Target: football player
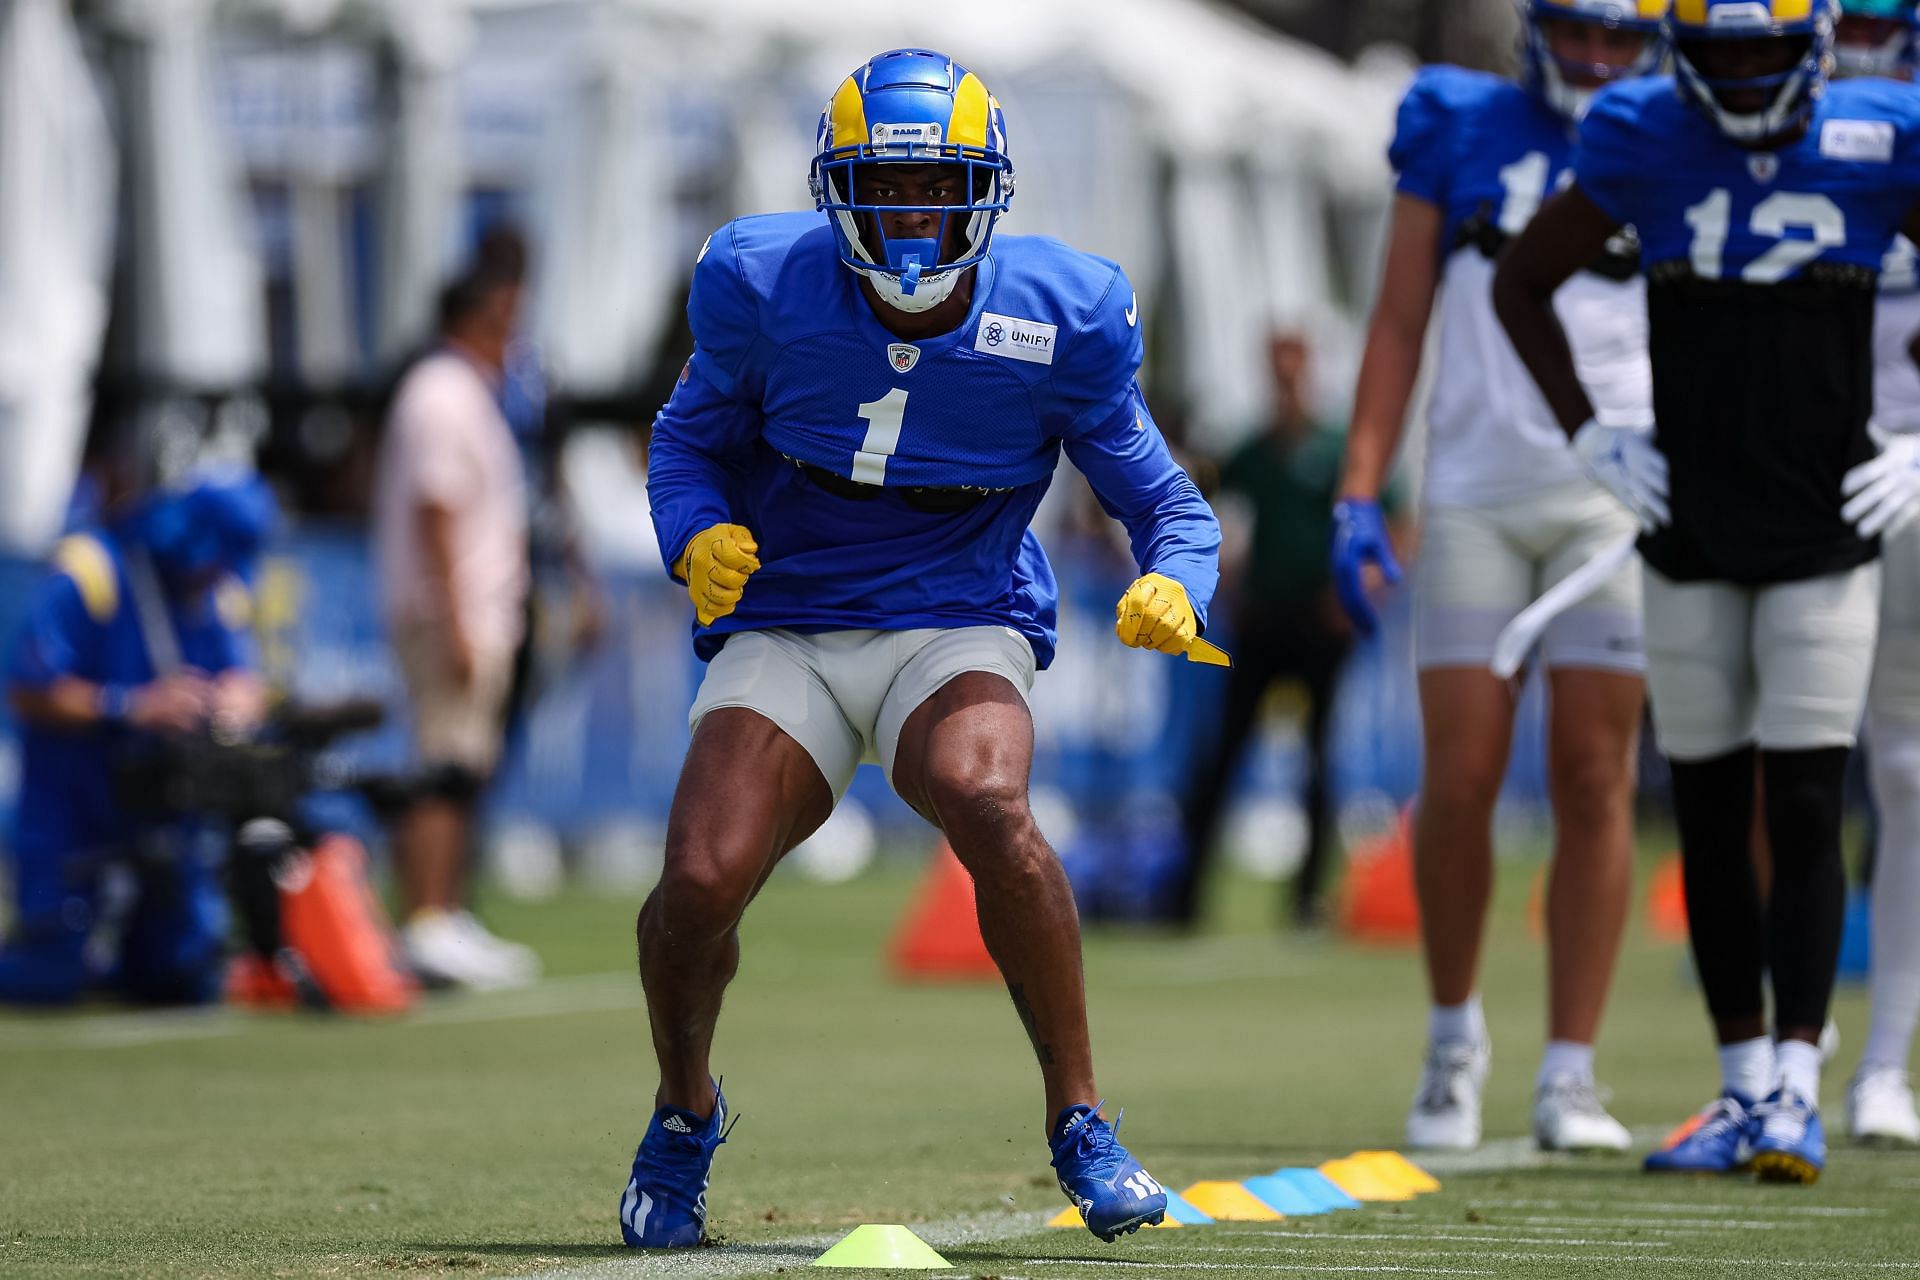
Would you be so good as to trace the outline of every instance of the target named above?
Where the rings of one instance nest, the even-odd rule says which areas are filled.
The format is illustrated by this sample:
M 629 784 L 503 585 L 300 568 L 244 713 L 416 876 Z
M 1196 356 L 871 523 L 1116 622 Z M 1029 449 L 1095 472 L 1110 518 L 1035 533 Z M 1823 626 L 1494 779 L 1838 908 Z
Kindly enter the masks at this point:
M 739 961 L 738 920 L 779 859 L 823 823 L 862 760 L 881 764 L 897 793 L 942 832 L 975 881 L 982 932 L 1040 1061 L 1053 1170 L 1090 1230 L 1105 1241 L 1162 1219 L 1168 1199 L 1101 1115 L 1086 1026 L 1078 926 L 1069 884 L 1027 806 L 1033 733 L 1027 691 L 1055 652 L 1056 582 L 1029 524 L 1064 450 L 1129 534 L 1142 574 L 1117 605 L 1122 642 L 1170 654 L 1221 656 L 1197 639 L 1217 578 L 1218 524 L 1168 450 L 1134 382 L 1142 353 L 1140 300 L 1119 266 L 1047 239 L 995 235 L 1015 185 L 1001 110 L 978 77 L 940 53 L 907 48 L 877 55 L 839 85 L 822 116 L 810 175 L 818 211 L 741 218 L 716 231 L 701 251 L 688 307 L 697 349 L 655 425 L 647 483 L 665 561 L 692 596 L 695 652 L 710 664 L 690 712 L 693 735 L 670 817 L 664 875 L 638 917 L 641 970 L 661 1076 L 653 1115 L 619 1208 L 625 1242 L 645 1248 L 699 1243 L 712 1153 L 725 1138 L 726 1105 L 709 1072 L 709 1051 L 723 992 Z
M 1524 6 L 1524 83 L 1443 65 L 1423 69 L 1403 102 L 1390 158 L 1400 175 L 1386 262 L 1358 386 L 1333 550 L 1337 588 L 1359 630 L 1376 626 L 1361 576 L 1370 564 L 1398 579 L 1377 502 L 1406 418 L 1437 293 L 1441 334 L 1429 414 L 1422 560 L 1414 589 L 1414 628 L 1426 751 L 1412 837 L 1431 1007 L 1425 1063 L 1405 1130 L 1413 1148 L 1470 1149 L 1481 1141 L 1481 1097 L 1491 1055 L 1476 985 L 1493 867 L 1492 819 L 1510 753 L 1516 690 L 1488 670 L 1500 631 L 1538 595 L 1633 529 L 1632 516 L 1586 473 L 1494 318 L 1489 293 L 1496 257 L 1566 177 L 1575 124 L 1600 86 L 1657 70 L 1662 0 L 1529 0 Z M 1629 906 L 1635 756 L 1644 695 L 1638 566 L 1628 566 L 1551 626 L 1540 643 L 1550 698 L 1550 789 L 1557 829 L 1547 910 L 1550 983 L 1548 1043 L 1536 1076 L 1532 1128 L 1547 1150 L 1625 1150 L 1630 1134 L 1603 1108 L 1594 1081 L 1594 1047 Z M 1608 423 L 1644 422 L 1651 412 L 1644 298 L 1636 245 L 1625 235 L 1591 254 L 1559 300 L 1585 383 Z
M 1870 482 L 1855 503 L 1843 496 L 1871 460 L 1874 301 L 1879 269 L 1899 230 L 1920 226 L 1920 92 L 1886 80 L 1828 81 L 1837 8 L 1832 0 L 1676 0 L 1667 28 L 1676 73 L 1606 90 L 1582 122 L 1572 184 L 1510 248 L 1493 285 L 1500 318 L 1588 467 L 1640 517 L 1651 697 L 1656 730 L 1671 765 L 1694 956 L 1720 1047 L 1723 1089 L 1698 1127 L 1647 1159 L 1649 1170 L 1730 1171 L 1751 1165 L 1763 1180 L 1812 1182 L 1826 1162 L 1818 1102 L 1821 1034 L 1833 985 L 1845 890 L 1840 851 L 1842 779 L 1866 701 L 1880 593 L 1878 528 L 1905 496 Z M 1558 286 L 1630 222 L 1646 256 L 1654 405 L 1652 429 L 1596 421 L 1553 306 Z M 1757 759 L 1764 781 L 1764 816 L 1773 856 L 1772 890 L 1763 912 L 1748 853 Z M 1775 1024 L 1769 1037 L 1763 983 L 1770 972 Z
M 1894 527 L 1910 514 L 1892 510 L 1884 538 L 1881 618 L 1867 722 L 1870 751 L 1867 761 L 1878 811 L 1872 905 L 1871 1018 L 1862 1058 L 1848 1093 L 1848 1126 L 1855 1140 L 1920 1143 L 1920 1123 L 1907 1071 L 1916 1020 L 1920 1015 L 1920 932 L 1912 926 L 1920 911 L 1920 526 Z M 1920 335 L 1920 260 L 1911 241 L 1898 239 L 1883 268 L 1874 327 L 1874 424 L 1892 438 L 1864 480 L 1875 474 L 1903 481 L 1920 499 L 1920 435 L 1920 366 L 1916 366 L 1913 344 Z M 1914 0 L 1843 0 L 1836 35 L 1836 75 L 1879 76 L 1912 81 L 1917 17 Z

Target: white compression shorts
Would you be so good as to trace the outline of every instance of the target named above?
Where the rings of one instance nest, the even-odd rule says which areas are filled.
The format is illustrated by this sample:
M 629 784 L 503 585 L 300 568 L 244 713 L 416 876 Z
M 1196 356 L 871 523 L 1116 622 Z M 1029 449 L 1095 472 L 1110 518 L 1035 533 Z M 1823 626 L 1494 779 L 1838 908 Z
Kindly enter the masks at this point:
M 808 751 L 838 801 L 861 763 L 879 763 L 891 778 L 900 732 L 911 713 L 957 675 L 978 670 L 1003 676 L 1025 700 L 1035 679 L 1036 661 L 1028 642 L 1012 630 L 995 625 L 952 629 L 850 630 L 807 634 L 781 629 L 735 633 L 710 663 L 688 717 L 694 731 L 707 713 L 723 707 L 745 707 L 770 719 Z
M 1644 572 L 1650 702 L 1661 750 L 1681 761 L 1712 759 L 1751 743 L 1770 750 L 1805 750 L 1854 745 L 1867 700 L 1880 604 L 1881 566 L 1876 562 L 1837 574 L 1796 582 L 1751 587 L 1718 581 L 1675 583 L 1649 568 Z
M 1414 619 L 1416 662 L 1421 669 L 1488 666 L 1501 630 L 1538 597 L 1611 544 L 1634 533 L 1633 518 L 1609 494 L 1584 480 L 1552 486 L 1523 499 L 1471 507 L 1432 506 L 1424 514 L 1420 555 L 1414 570 Z M 1640 566 L 1636 557 L 1583 601 L 1553 620 L 1541 638 L 1539 650 L 1543 666 L 1640 674 L 1645 668 L 1641 620 Z

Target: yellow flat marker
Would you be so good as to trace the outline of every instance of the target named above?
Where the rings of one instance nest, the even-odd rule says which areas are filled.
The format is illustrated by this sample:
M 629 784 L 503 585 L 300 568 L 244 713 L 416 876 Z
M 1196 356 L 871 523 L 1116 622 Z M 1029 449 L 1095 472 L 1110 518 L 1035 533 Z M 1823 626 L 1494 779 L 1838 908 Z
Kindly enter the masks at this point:
M 951 1269 L 952 1265 L 905 1226 L 894 1224 L 866 1224 L 858 1227 L 814 1261 L 813 1267 L 905 1270 Z
M 1415 1194 L 1401 1184 L 1391 1180 L 1375 1169 L 1369 1162 L 1350 1157 L 1326 1162 L 1319 1166 L 1319 1171 L 1349 1196 L 1364 1202 L 1387 1202 L 1412 1200 Z
M 1141 1230 L 1152 1230 L 1184 1228 L 1185 1224 L 1170 1215 L 1158 1223 L 1150 1223 L 1142 1224 Z
M 1232 664 L 1230 656 L 1222 649 L 1202 639 L 1196 638 L 1184 653 L 1188 661 L 1208 665 L 1231 668 Z
M 1224 1221 L 1283 1221 L 1284 1215 L 1257 1197 L 1240 1183 L 1222 1180 L 1199 1181 L 1180 1193 L 1191 1204 L 1214 1219 Z
M 1050 1228 L 1084 1228 L 1085 1224 L 1078 1211 L 1073 1206 L 1068 1206 L 1046 1222 L 1045 1227 Z
M 1354 1152 L 1352 1158 L 1369 1162 L 1378 1170 L 1417 1194 L 1440 1191 L 1442 1184 L 1430 1174 L 1399 1152 L 1384 1150 Z

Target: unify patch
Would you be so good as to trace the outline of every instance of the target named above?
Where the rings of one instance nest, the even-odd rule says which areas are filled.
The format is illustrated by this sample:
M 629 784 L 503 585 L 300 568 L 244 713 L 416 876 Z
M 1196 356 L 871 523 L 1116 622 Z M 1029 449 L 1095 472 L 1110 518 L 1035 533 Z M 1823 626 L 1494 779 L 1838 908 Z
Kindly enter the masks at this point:
M 1050 365 L 1053 361 L 1057 337 L 1057 325 L 991 313 L 982 313 L 974 350 L 1019 360 Z

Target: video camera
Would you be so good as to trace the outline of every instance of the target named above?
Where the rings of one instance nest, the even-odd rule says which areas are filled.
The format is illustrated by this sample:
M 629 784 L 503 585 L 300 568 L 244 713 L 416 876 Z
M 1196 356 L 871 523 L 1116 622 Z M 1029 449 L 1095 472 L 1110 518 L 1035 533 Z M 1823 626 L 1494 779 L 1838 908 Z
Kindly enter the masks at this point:
M 313 829 L 305 817 L 306 801 L 321 794 L 354 794 L 363 798 L 384 823 L 406 808 L 421 790 L 412 775 L 362 769 L 329 747 L 340 736 L 378 728 L 385 716 L 379 702 L 354 699 L 332 705 L 284 705 L 258 731 L 241 737 L 219 731 L 159 739 L 129 754 L 117 765 L 116 789 L 125 812 L 152 821 L 156 832 L 179 820 L 214 820 L 232 825 L 233 837 L 226 869 L 227 893 L 241 922 L 249 952 L 288 983 L 299 1002 L 320 1010 L 364 1003 L 356 994 L 340 996 L 339 957 L 307 955 L 289 934 L 285 912 L 288 894 L 301 894 L 313 879 L 313 861 L 328 833 Z M 319 909 L 335 916 L 378 912 L 363 890 L 336 896 Z M 136 853 L 137 871 L 158 874 L 168 853 L 146 857 Z M 368 963 L 363 956 L 345 984 L 358 993 Z M 377 921 L 355 920 L 348 925 L 364 934 L 385 931 Z M 363 878 L 364 854 L 349 875 Z

